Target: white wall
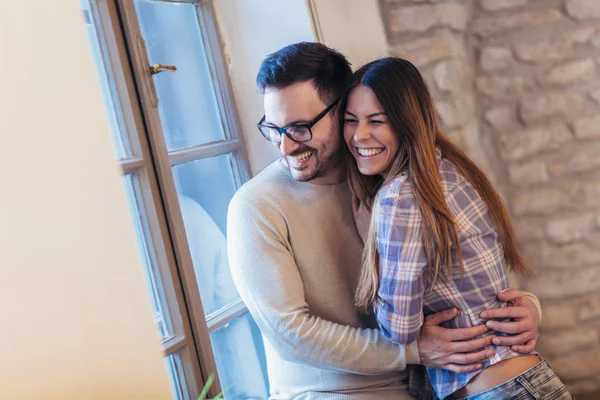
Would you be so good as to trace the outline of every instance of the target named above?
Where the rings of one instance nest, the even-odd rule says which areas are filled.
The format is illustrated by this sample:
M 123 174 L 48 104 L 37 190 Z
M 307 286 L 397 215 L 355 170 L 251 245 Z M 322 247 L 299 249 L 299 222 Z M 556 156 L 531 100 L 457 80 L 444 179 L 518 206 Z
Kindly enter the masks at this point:
M 22 1 L 0 0 L 0 152 L 0 399 L 88 400 L 99 399 L 167 399 L 172 397 L 152 317 L 152 313 L 119 174 L 111 146 L 109 130 L 99 86 L 77 1 Z
M 216 0 L 214 3 L 228 68 L 240 120 L 242 135 L 246 143 L 253 176 L 279 156 L 279 152 L 262 138 L 255 125 L 263 114 L 262 97 L 256 92 L 255 79 L 261 63 L 265 56 L 287 45 L 301 41 L 319 41 L 344 53 L 355 68 L 375 58 L 386 56 L 388 49 L 377 0 L 315 0 L 313 3 L 316 20 L 312 16 L 308 0 Z

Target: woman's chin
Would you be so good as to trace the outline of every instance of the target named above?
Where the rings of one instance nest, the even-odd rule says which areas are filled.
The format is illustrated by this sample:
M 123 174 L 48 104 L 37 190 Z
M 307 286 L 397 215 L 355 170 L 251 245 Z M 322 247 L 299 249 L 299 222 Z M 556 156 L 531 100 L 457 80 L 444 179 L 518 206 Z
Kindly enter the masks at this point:
M 358 168 L 361 174 L 370 176 L 375 175 L 380 175 L 381 173 L 382 172 L 378 170 L 371 167 L 358 165 Z

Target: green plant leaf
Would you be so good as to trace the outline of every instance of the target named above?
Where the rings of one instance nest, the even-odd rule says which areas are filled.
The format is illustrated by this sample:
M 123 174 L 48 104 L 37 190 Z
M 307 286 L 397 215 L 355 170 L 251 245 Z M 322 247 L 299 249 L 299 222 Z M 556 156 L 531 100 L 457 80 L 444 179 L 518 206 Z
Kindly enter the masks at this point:
M 208 378 L 206 383 L 198 399 L 199 400 L 205 400 L 207 397 L 208 392 L 213 383 L 214 379 L 214 374 L 211 374 Z

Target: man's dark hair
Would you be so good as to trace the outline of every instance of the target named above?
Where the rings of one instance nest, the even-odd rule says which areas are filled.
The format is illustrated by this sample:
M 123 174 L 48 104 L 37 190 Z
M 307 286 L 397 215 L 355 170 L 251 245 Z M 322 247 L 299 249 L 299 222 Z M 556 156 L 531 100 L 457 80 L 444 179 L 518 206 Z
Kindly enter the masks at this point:
M 307 81 L 312 81 L 324 103 L 329 104 L 338 99 L 342 96 L 352 75 L 352 71 L 349 62 L 341 53 L 322 44 L 310 42 L 302 42 L 289 45 L 267 56 L 262 63 L 256 78 L 257 87 L 262 94 L 270 88 L 281 89 L 299 83 Z

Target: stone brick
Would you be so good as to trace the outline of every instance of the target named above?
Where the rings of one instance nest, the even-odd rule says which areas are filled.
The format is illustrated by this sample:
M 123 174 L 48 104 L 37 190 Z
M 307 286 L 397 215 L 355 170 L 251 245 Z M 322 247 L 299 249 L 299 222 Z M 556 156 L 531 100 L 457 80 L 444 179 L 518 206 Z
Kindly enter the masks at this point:
M 480 65 L 483 71 L 489 73 L 496 72 L 507 69 L 514 64 L 514 60 L 511 49 L 507 47 L 497 46 L 487 46 L 482 49 L 480 56 Z
M 552 94 L 543 95 L 533 98 L 525 98 L 520 101 L 520 115 L 524 122 L 529 123 L 534 123 L 555 116 L 559 116 L 567 118 L 571 118 L 578 115 L 582 107 L 582 100 L 581 96 L 575 93 L 550 93 Z
M 556 66 L 547 71 L 538 79 L 540 83 L 550 86 L 567 86 L 584 82 L 589 81 L 595 74 L 596 69 L 594 60 L 590 59 L 583 59 Z
M 515 56 L 518 59 L 525 62 L 533 62 L 535 63 L 556 60 L 561 60 L 568 56 L 576 45 L 584 44 L 591 40 L 594 36 L 598 34 L 598 27 L 585 27 L 574 30 L 564 32 L 561 30 L 549 38 L 545 38 L 541 40 L 520 42 L 514 46 Z
M 527 91 L 531 90 L 532 82 L 523 78 L 521 75 L 509 76 L 499 76 L 495 75 L 493 76 L 487 76 L 479 77 L 476 82 L 477 87 L 480 92 L 492 98 L 501 99 L 509 99 L 518 97 Z
M 600 180 L 591 180 L 589 181 L 582 181 L 581 184 L 582 190 L 582 194 L 579 198 L 579 200 L 586 205 L 592 207 L 600 208 L 600 201 L 599 203 L 600 195 Z
M 456 97 L 450 100 L 437 102 L 436 107 L 437 111 L 443 125 L 447 129 L 465 125 L 473 115 L 474 107 L 472 99 L 462 96 L 464 97 Z
M 569 355 L 563 357 L 551 358 L 549 360 L 556 374 L 563 379 L 572 380 L 596 376 L 600 373 L 600 351 L 596 350 L 592 350 L 590 351 L 577 353 L 575 354 L 569 353 Z
M 547 229 L 548 237 L 557 244 L 564 244 L 580 240 L 584 238 L 594 229 L 595 225 L 594 215 L 587 212 L 586 214 L 582 214 L 557 218 L 549 221 Z
M 520 13 L 501 17 L 483 18 L 474 21 L 472 25 L 473 32 L 477 35 L 485 37 L 504 31 L 528 27 L 538 27 L 550 24 L 560 19 L 562 14 L 557 10 L 549 7 L 544 9 L 535 9 Z
M 600 48 L 600 32 L 597 31 L 595 35 L 592 37 L 590 41 L 593 46 L 597 48 Z M 596 59 L 597 63 L 599 61 L 598 58 Z
M 469 0 L 409 0 L 410 2 L 415 3 L 445 3 L 452 2 L 457 3 L 455 2 L 464 3 L 471 1 Z M 404 3 L 408 0 L 386 0 L 387 3 Z
M 504 159 L 509 160 L 517 160 L 542 152 L 556 149 L 568 142 L 572 140 L 572 135 L 564 125 L 560 124 L 555 124 L 551 126 L 532 129 L 513 134 L 500 136 L 501 153 Z
M 536 266 L 540 266 L 540 269 L 570 269 L 583 267 L 600 265 L 600 248 L 596 245 L 600 239 L 600 234 L 591 234 L 586 237 L 585 241 L 558 246 L 554 244 L 547 243 L 539 244 L 531 244 L 523 248 L 528 260 L 536 260 Z
M 465 5 L 449 3 L 448 4 L 430 5 L 405 6 L 392 10 L 389 15 L 389 27 L 391 31 L 395 33 L 414 32 L 423 32 L 435 27 L 445 27 L 463 31 L 465 30 L 468 20 L 468 10 Z
M 502 133 L 507 133 L 513 131 L 517 125 L 516 115 L 512 107 L 505 106 L 489 109 L 484 115 L 485 119 L 497 132 Z
M 518 240 L 521 244 L 546 238 L 546 231 L 544 222 L 538 219 L 528 218 L 518 218 L 512 220 L 513 228 Z
M 585 394 L 591 394 L 589 393 L 600 391 L 600 379 L 596 378 L 591 378 L 589 379 L 579 380 L 575 382 L 568 382 L 567 385 L 570 393 L 575 396 L 583 396 Z M 584 398 L 589 400 L 593 399 L 588 396 Z M 577 397 L 578 400 L 581 397 Z
M 513 164 L 508 167 L 509 178 L 511 183 L 517 186 L 526 186 L 543 182 L 547 182 L 549 178 L 546 163 L 536 160 L 519 164 Z
M 540 328 L 544 331 L 566 328 L 570 328 L 578 323 L 577 312 L 579 305 L 577 302 L 561 300 L 547 304 L 547 302 L 543 302 L 542 307 L 543 316 Z M 532 290 L 528 286 L 527 290 Z
M 539 351 L 545 356 L 567 354 L 579 350 L 584 350 L 595 347 L 600 343 L 598 329 L 591 327 L 577 325 L 572 329 L 557 331 L 541 336 L 538 343 Z
M 600 115 L 593 115 L 595 116 L 584 117 L 577 120 L 572 124 L 573 130 L 576 137 L 581 139 L 600 138 Z
M 592 90 L 590 93 L 590 97 L 598 104 L 600 104 L 600 88 L 598 89 Z
M 468 79 L 471 74 L 466 60 L 450 60 L 438 63 L 433 70 L 433 75 L 437 88 L 441 91 L 456 94 L 467 89 L 468 85 Z
M 566 4 L 566 8 L 568 15 L 572 17 L 577 19 L 596 18 L 600 18 L 600 2 L 597 0 L 568 0 Z
M 584 321 L 590 319 L 592 319 L 600 317 L 600 294 L 595 294 L 595 295 L 588 297 L 583 300 L 578 313 L 579 319 Z
M 570 194 L 560 190 L 559 188 L 543 188 L 541 189 L 526 191 L 522 191 L 514 195 L 511 202 L 513 212 L 518 216 L 527 215 L 551 215 L 566 205 L 568 205 L 571 198 Z
M 446 132 L 446 136 L 456 145 L 464 151 L 467 151 L 467 147 L 465 134 L 464 129 L 461 128 L 452 130 Z
M 554 160 L 553 162 L 548 165 L 548 171 L 552 177 L 561 177 L 571 173 L 575 173 L 594 170 L 600 168 L 600 144 L 596 143 L 579 147 L 567 152 Z
M 600 268 L 595 267 L 589 268 L 582 268 L 566 271 L 546 271 L 542 274 L 538 274 L 536 278 L 529 281 L 527 285 L 527 291 L 534 293 L 541 299 L 562 299 L 566 297 L 596 292 L 600 289 Z
M 391 48 L 391 54 L 395 56 L 402 57 L 408 59 L 417 66 L 422 66 L 429 63 L 453 57 L 465 57 L 465 49 L 461 39 L 457 36 L 448 32 L 442 32 L 431 36 L 416 40 L 411 41 L 397 45 Z
M 528 0 L 480 0 L 480 4 L 483 9 L 489 11 L 496 11 L 511 8 L 518 7 L 527 4 Z
M 463 151 L 468 152 L 478 145 L 479 141 L 479 130 L 477 125 L 476 120 L 472 120 L 467 124 L 457 129 L 451 130 L 447 132 L 448 137 L 460 146 Z

